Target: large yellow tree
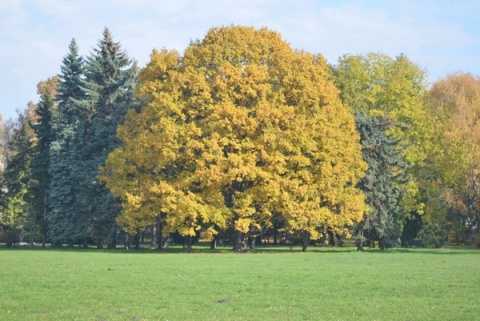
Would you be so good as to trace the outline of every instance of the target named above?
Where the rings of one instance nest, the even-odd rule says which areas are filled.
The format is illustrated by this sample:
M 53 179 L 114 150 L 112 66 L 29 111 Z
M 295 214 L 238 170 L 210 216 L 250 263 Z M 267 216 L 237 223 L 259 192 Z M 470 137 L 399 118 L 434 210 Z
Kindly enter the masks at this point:
M 284 221 L 286 231 L 304 236 L 305 250 L 309 237 L 318 237 L 320 228 L 326 227 L 340 231 L 362 219 L 365 209 L 364 196 L 355 186 L 366 170 L 352 113 L 339 99 L 337 89 L 329 79 L 329 68 L 322 56 L 294 50 L 273 30 L 232 26 L 211 29 L 203 40 L 194 41 L 181 56 L 176 51 L 153 51 L 149 64 L 141 71 L 138 95 L 147 102 L 140 113 L 130 111 L 123 126 L 118 127 L 118 135 L 124 144 L 111 153 L 102 172 L 102 178 L 113 193 L 122 199 L 123 211 L 117 222 L 127 230 L 145 227 L 160 217 L 167 232 L 178 231 L 181 235 L 192 236 L 201 228 L 215 235 L 220 229 L 231 228 L 235 233 L 235 251 L 245 251 L 247 235 L 268 225 L 273 216 Z

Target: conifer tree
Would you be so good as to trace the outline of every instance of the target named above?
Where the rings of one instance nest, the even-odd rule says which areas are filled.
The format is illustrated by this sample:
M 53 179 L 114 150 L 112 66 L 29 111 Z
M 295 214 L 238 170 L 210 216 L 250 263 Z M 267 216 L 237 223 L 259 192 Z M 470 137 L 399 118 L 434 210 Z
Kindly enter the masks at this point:
M 33 157 L 31 167 L 33 182 L 32 190 L 33 198 L 33 212 L 35 224 L 31 224 L 31 237 L 30 242 L 32 246 L 35 240 L 36 228 L 37 223 L 41 226 L 43 235 L 42 246 L 45 246 L 47 227 L 46 223 L 48 200 L 48 191 L 50 183 L 50 176 L 49 172 L 50 162 L 50 150 L 52 139 L 52 114 L 54 106 L 54 101 L 49 89 L 43 95 L 35 110 L 35 120 L 31 125 L 35 133 L 36 139 L 36 144 L 33 149 Z
M 78 217 L 83 224 L 80 229 L 85 232 L 90 231 L 98 247 L 102 247 L 105 242 L 114 247 L 117 227 L 115 219 L 120 214 L 120 204 L 104 186 L 97 181 L 98 171 L 99 166 L 103 165 L 108 154 L 120 145 L 116 133 L 117 125 L 123 123 L 127 110 L 135 107 L 134 89 L 137 71 L 136 65 L 121 48 L 120 44 L 113 41 L 112 36 L 108 29 L 104 29 L 103 37 L 98 44 L 98 48 L 94 48 L 92 56 L 88 57 L 86 63 L 86 77 L 81 86 L 85 97 L 79 104 L 87 113 L 84 131 L 85 145 L 81 155 L 82 165 L 82 177 L 80 182 L 81 192 L 78 199 L 82 205 Z
M 364 192 L 369 209 L 361 223 L 357 225 L 358 235 L 358 249 L 363 250 L 363 240 L 368 239 L 374 247 L 374 241 L 380 241 L 380 248 L 384 247 L 386 243 L 399 236 L 402 228 L 402 220 L 406 209 L 402 204 L 406 192 L 400 187 L 408 182 L 404 174 L 406 166 L 398 140 L 394 139 L 391 134 L 387 134 L 392 122 L 387 118 L 380 116 L 368 116 L 361 112 L 356 112 L 356 118 L 357 128 L 361 136 L 362 152 L 364 159 L 368 164 L 368 169 L 364 178 L 360 180 L 358 187 Z
M 79 102 L 83 100 L 82 80 L 84 76 L 84 59 L 79 56 L 77 42 L 73 38 L 69 46 L 69 51 L 62 61 L 60 80 L 57 86 L 56 99 L 58 103 L 58 107 L 53 116 L 52 132 L 54 136 L 51 145 L 49 170 L 51 177 L 49 195 L 49 235 L 54 243 L 67 243 L 71 245 L 75 242 L 86 241 L 86 235 L 80 233 L 77 227 L 77 214 L 81 209 L 82 205 L 79 201 L 79 180 L 83 175 L 81 171 L 81 150 L 85 143 L 83 130 L 85 126 L 86 112 L 79 106 Z

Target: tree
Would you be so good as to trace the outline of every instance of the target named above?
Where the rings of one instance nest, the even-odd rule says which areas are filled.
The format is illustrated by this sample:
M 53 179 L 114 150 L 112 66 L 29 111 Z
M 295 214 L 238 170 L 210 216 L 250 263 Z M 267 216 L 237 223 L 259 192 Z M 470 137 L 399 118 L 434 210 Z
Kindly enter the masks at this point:
M 424 72 L 403 54 L 393 59 L 385 55 L 374 53 L 363 56 L 346 55 L 339 59 L 338 65 L 332 67 L 335 81 L 340 91 L 340 96 L 343 102 L 349 105 L 354 112 L 359 111 L 370 117 L 377 116 L 385 117 L 393 123 L 386 134 L 398 142 L 403 150 L 403 158 L 408 166 L 405 168 L 408 179 L 405 184 L 393 184 L 406 192 L 403 203 L 406 208 L 406 218 L 413 216 L 425 216 L 425 223 L 430 219 L 438 209 L 436 195 L 437 187 L 433 183 L 437 178 L 434 162 L 441 146 L 438 142 L 438 132 L 436 128 L 435 115 L 425 102 L 425 96 L 427 89 Z
M 7 147 L 9 151 L 6 161 L 6 167 L 2 179 L 3 180 L 0 198 L 0 224 L 6 232 L 7 236 L 7 246 L 11 246 L 15 241 L 23 241 L 23 237 L 27 231 L 31 220 L 31 191 L 32 179 L 30 166 L 33 140 L 33 133 L 29 125 L 29 120 L 26 114 L 19 113 L 17 122 L 12 130 L 12 135 Z
M 470 74 L 459 73 L 450 75 L 434 84 L 430 92 L 430 102 L 433 109 L 438 113 L 442 132 L 441 143 L 443 148 L 438 160 L 438 165 L 446 193 L 445 198 L 447 210 L 453 220 L 458 220 L 465 230 L 465 244 L 472 244 L 480 223 L 480 99 L 480 79 Z
M 363 239 L 368 239 L 374 247 L 374 241 L 380 241 L 380 247 L 384 248 L 386 243 L 399 237 L 402 229 L 402 220 L 405 214 L 405 208 L 402 203 L 406 192 L 400 188 L 407 183 L 405 166 L 400 143 L 387 132 L 393 124 L 389 119 L 381 116 L 367 116 L 359 110 L 356 114 L 357 127 L 361 137 L 362 149 L 362 154 L 368 165 L 368 169 L 364 178 L 360 180 L 358 187 L 364 192 L 369 210 L 361 223 L 357 225 L 358 233 L 358 249 L 363 250 Z
M 105 29 L 103 35 L 92 55 L 87 60 L 85 73 L 86 77 L 82 85 L 82 90 L 85 98 L 80 102 L 80 106 L 87 110 L 89 114 L 85 123 L 84 134 L 85 144 L 82 156 L 82 176 L 79 182 L 81 189 L 79 200 L 82 205 L 79 213 L 80 221 L 84 222 L 83 231 L 92 230 L 91 235 L 95 240 L 98 247 L 102 247 L 104 243 L 108 243 L 110 247 L 115 247 L 117 227 L 115 219 L 120 214 L 120 205 L 117 199 L 102 185 L 97 181 L 98 169 L 104 162 L 108 154 L 120 144 L 116 134 L 117 125 L 123 123 L 125 115 L 128 109 L 137 107 L 133 89 L 135 85 L 137 73 L 137 67 L 122 49 L 119 43 L 114 42 L 108 29 Z
M 41 226 L 43 238 L 42 241 L 42 246 L 45 247 L 47 232 L 47 223 L 48 193 L 50 182 L 50 176 L 49 172 L 50 164 L 50 150 L 53 136 L 52 127 L 52 115 L 55 104 L 52 93 L 58 80 L 55 80 L 50 88 L 43 85 L 48 82 L 39 83 L 38 90 L 41 95 L 41 99 L 35 110 L 35 120 L 29 124 L 33 129 L 35 133 L 36 141 L 33 151 L 31 166 L 33 185 L 32 183 L 33 211 L 33 219 L 34 223 L 31 225 L 30 238 L 31 247 L 35 241 L 36 227 L 37 223 Z
M 338 98 L 338 92 L 329 78 L 329 71 L 323 57 L 293 50 L 283 41 L 278 33 L 265 29 L 232 26 L 211 29 L 204 39 L 191 43 L 182 57 L 175 51 L 153 51 L 149 64 L 140 72 L 138 94 L 146 103 L 141 112 L 129 111 L 125 123 L 117 129 L 122 145 L 110 154 L 102 171 L 102 179 L 113 194 L 122 199 L 122 213 L 116 221 L 128 232 L 151 225 L 160 217 L 166 232 L 178 232 L 184 236 L 194 236 L 198 230 L 205 229 L 213 235 L 228 227 L 234 231 L 234 251 L 246 251 L 248 234 L 264 228 L 280 215 L 288 231 L 301 234 L 306 238 L 319 236 L 319 227 L 327 225 L 341 230 L 362 218 L 364 210 L 364 196 L 355 186 L 365 169 L 353 116 Z
M 49 206 L 50 212 L 47 217 L 48 221 L 49 235 L 53 243 L 61 244 L 66 243 L 72 246 L 76 242 L 82 241 L 86 242 L 87 236 L 78 229 L 77 213 L 81 210 L 82 205 L 79 199 L 79 183 L 82 177 L 81 152 L 85 143 L 84 129 L 87 116 L 87 112 L 81 108 L 79 102 L 83 100 L 85 96 L 82 90 L 82 80 L 84 76 L 84 63 L 83 58 L 79 56 L 77 43 L 73 38 L 69 46 L 69 51 L 62 61 L 61 72 L 56 89 L 57 93 L 55 98 L 58 103 L 58 107 L 53 114 L 52 135 L 49 170 L 50 177 L 49 192 Z

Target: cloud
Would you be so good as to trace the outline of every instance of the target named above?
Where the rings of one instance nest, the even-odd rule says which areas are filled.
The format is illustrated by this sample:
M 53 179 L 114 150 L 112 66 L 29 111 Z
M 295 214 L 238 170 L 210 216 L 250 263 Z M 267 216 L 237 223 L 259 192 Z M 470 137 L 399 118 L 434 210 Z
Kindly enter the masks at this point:
M 58 73 L 62 59 L 66 52 L 71 38 L 76 37 L 82 55 L 88 55 L 101 36 L 104 27 L 109 27 L 115 40 L 119 41 L 131 57 L 137 59 L 141 66 L 147 62 L 152 49 L 164 47 L 183 51 L 190 41 L 204 36 L 210 27 L 233 24 L 250 25 L 257 27 L 265 26 L 277 31 L 295 48 L 323 54 L 332 64 L 344 53 L 363 54 L 372 51 L 378 51 L 393 56 L 403 53 L 429 72 L 432 81 L 450 71 L 465 70 L 478 74 L 480 70 L 479 23 L 480 2 L 467 0 L 447 1 L 368 1 L 262 0 L 258 1 L 238 0 L 205 0 L 201 1 L 187 0 L 164 1 L 148 0 L 10 0 L 0 2 L 0 67 L 2 74 L 0 81 L 0 113 L 12 117 L 16 108 L 23 108 L 29 100 L 38 100 L 36 93 L 36 83 Z

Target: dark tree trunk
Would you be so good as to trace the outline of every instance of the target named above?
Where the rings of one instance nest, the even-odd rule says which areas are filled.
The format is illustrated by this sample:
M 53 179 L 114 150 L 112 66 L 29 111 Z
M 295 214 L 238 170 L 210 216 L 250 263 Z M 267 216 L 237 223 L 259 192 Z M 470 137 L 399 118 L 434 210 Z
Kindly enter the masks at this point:
M 235 231 L 234 234 L 234 252 L 239 253 L 244 253 L 248 251 L 248 240 L 246 234 L 238 231 Z
M 160 248 L 163 249 L 167 249 L 168 245 L 169 236 L 168 235 L 166 236 L 161 237 L 161 241 Z
M 251 237 L 250 240 L 250 249 L 254 250 L 255 249 L 256 241 L 256 237 Z
M 192 249 L 192 236 L 189 235 L 185 237 L 183 248 L 190 252 Z
M 468 246 L 473 244 L 475 238 L 476 230 L 477 230 L 476 226 L 472 226 L 472 227 L 469 226 L 466 231 L 465 236 L 465 245 L 469 245 Z
M 130 250 L 131 246 L 131 239 L 132 237 L 130 233 L 126 233 L 125 235 L 124 248 L 126 250 Z
M 45 249 L 46 247 L 46 231 L 44 231 L 42 235 L 42 249 Z
M 164 225 L 160 218 L 160 213 L 157 217 L 158 231 L 157 236 L 158 234 L 159 245 L 159 249 L 167 249 L 168 245 L 169 236 L 168 234 L 165 236 L 163 235 Z
M 30 237 L 29 246 L 33 248 L 35 244 L 36 225 L 36 214 L 35 212 L 32 216 L 32 219 L 30 233 Z M 34 212 L 33 210 L 32 212 Z
M 157 240 L 157 224 L 153 224 L 155 225 L 152 225 L 152 233 L 150 249 L 153 250 L 154 250 L 158 247 Z
M 217 247 L 217 243 L 219 238 L 219 234 L 215 234 L 210 244 L 210 248 L 211 250 L 215 250 Z
M 134 235 L 134 240 L 135 248 L 137 251 L 140 247 L 140 233 L 138 232 Z
M 47 233 L 46 212 L 47 212 L 46 199 L 47 194 L 45 192 L 44 197 L 44 207 L 43 211 L 42 228 L 42 248 L 44 249 L 46 246 Z
M 110 242 L 108 244 L 107 248 L 110 249 L 116 249 L 117 245 L 117 232 L 115 229 L 112 234 Z
M 310 233 L 306 231 L 303 232 L 302 248 L 302 252 L 306 252 L 306 250 L 307 250 L 310 238 Z
M 363 251 L 364 249 L 364 240 L 363 229 L 361 229 L 360 236 L 358 240 L 357 241 L 357 251 Z

